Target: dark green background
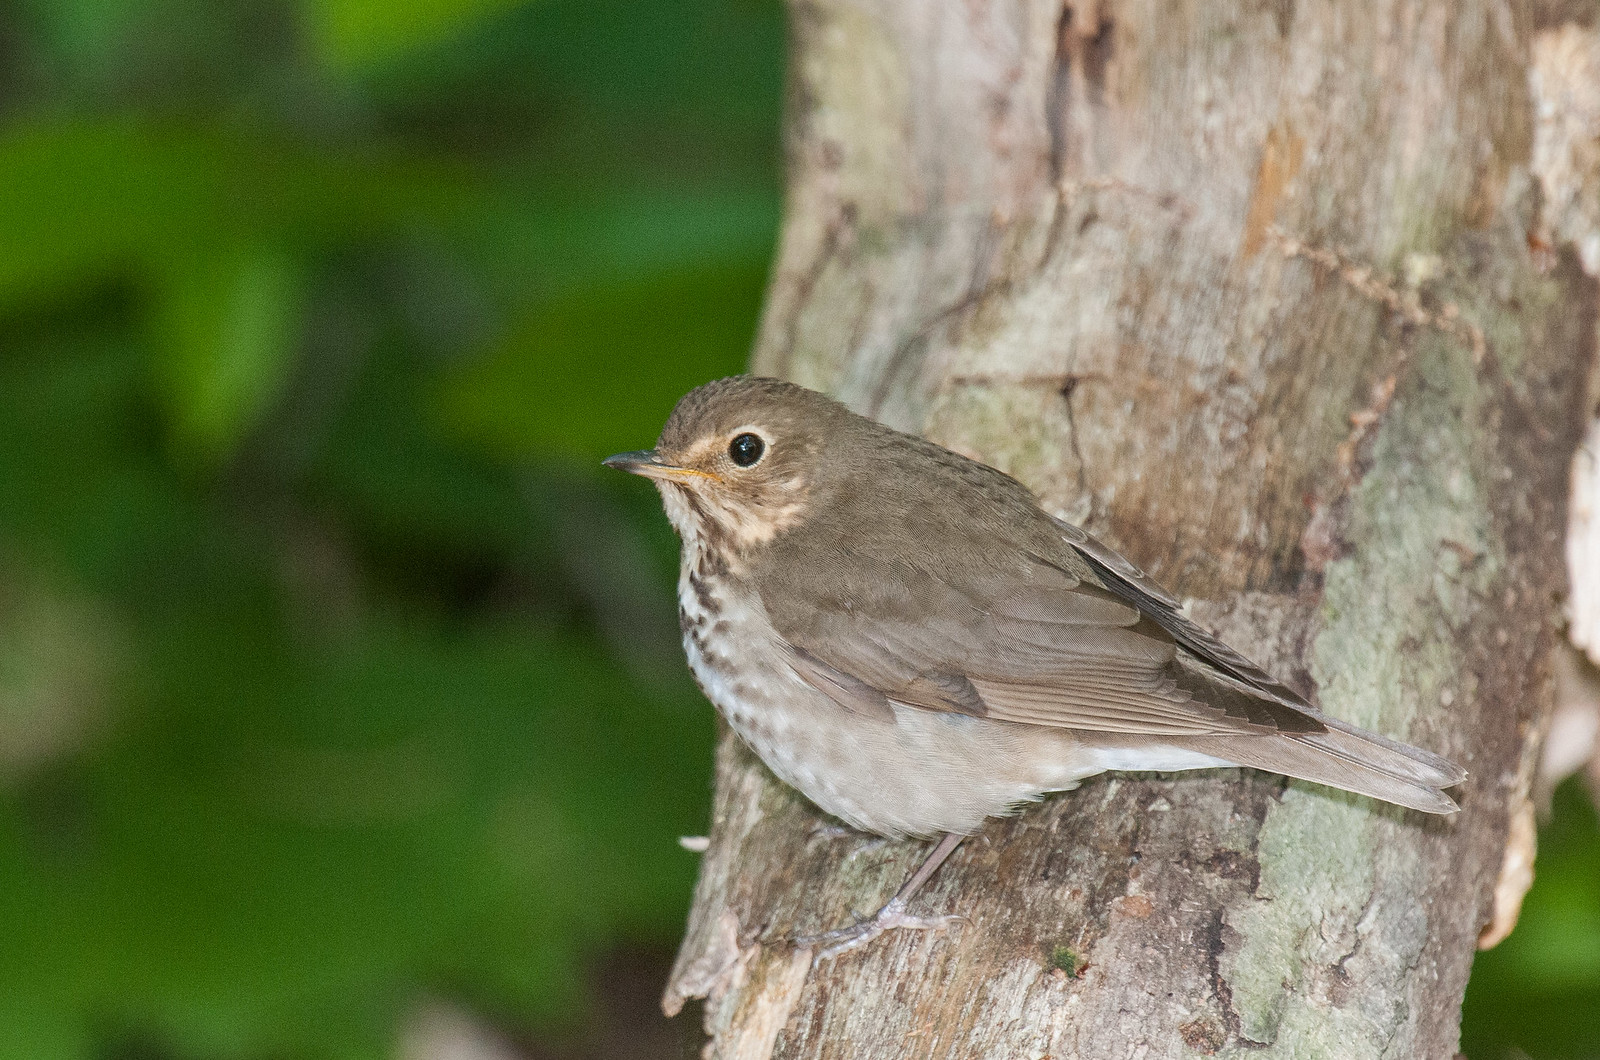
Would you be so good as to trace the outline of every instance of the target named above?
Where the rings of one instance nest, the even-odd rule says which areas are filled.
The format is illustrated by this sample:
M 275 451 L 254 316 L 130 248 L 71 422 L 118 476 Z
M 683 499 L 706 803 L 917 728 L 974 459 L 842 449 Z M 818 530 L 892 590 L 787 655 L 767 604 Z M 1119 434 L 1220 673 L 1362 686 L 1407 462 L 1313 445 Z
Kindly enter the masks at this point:
M 239 0 L 11 0 L 0 22 L 0 1058 L 365 1058 L 392 1055 L 406 1020 L 440 1001 L 473 1013 L 536 1056 L 664 1056 L 693 1044 L 651 1015 L 697 865 L 674 840 L 706 829 L 713 718 L 684 675 L 672 612 L 674 545 L 651 490 L 598 469 L 602 455 L 648 444 L 681 391 L 744 364 L 777 228 L 783 20 L 773 0 Z M 1472 1058 L 1600 1056 L 1600 845 L 1584 793 L 1569 784 L 1543 837 L 1539 881 L 1512 942 L 1481 959 L 1468 1007 L 1467 1048 Z

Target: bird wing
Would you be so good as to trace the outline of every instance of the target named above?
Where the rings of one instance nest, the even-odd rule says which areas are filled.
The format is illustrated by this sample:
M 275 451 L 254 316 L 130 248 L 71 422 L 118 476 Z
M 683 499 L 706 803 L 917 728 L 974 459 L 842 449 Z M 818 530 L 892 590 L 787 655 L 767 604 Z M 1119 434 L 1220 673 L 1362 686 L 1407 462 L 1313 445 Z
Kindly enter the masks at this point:
M 1302 711 L 1314 710 L 1301 695 L 1182 614 L 1180 601 L 1127 559 L 1080 528 L 1060 520 L 1052 520 L 1078 554 L 1088 563 L 1097 577 L 1120 596 L 1132 603 L 1169 633 L 1177 643 L 1198 658 L 1241 682 L 1256 693 Z
M 1210 638 L 1221 659 L 1234 661 L 1222 678 L 1238 689 L 1217 695 L 1210 666 L 1189 643 L 1205 646 L 1208 635 L 1180 617 L 1170 596 L 1150 598 L 1166 612 L 1149 614 L 1127 592 L 1092 584 L 1062 565 L 1031 555 L 999 568 L 970 563 L 959 570 L 934 570 L 910 562 L 858 556 L 838 556 L 767 583 L 762 594 L 797 675 L 856 713 L 883 715 L 894 704 L 1044 726 L 1158 736 L 1196 736 L 1240 732 L 1319 731 L 1323 726 L 1299 711 L 1255 692 L 1246 679 L 1228 676 L 1251 665 Z M 1160 618 L 1185 622 L 1186 639 L 1180 640 Z M 1143 576 L 1118 556 L 1130 586 Z

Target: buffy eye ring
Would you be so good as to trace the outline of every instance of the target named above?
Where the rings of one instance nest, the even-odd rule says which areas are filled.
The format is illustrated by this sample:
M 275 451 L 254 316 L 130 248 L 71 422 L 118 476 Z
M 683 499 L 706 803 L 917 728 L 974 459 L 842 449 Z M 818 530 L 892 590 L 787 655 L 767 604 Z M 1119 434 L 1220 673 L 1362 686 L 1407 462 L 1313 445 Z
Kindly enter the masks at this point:
M 764 456 L 765 444 L 759 436 L 753 433 L 746 432 L 738 435 L 730 442 L 728 451 L 729 457 L 735 465 L 744 468 L 752 467 Z

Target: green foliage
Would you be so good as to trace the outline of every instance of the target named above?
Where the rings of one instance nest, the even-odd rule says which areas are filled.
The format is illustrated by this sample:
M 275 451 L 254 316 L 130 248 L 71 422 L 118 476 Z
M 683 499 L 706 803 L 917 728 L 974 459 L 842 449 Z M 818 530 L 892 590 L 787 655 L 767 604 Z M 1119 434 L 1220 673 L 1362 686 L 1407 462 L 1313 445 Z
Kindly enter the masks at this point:
M 765 274 L 764 262 L 752 261 L 653 275 L 639 282 L 577 289 L 544 302 L 520 319 L 487 358 L 459 374 L 445 394 L 445 415 L 466 433 L 503 450 L 564 452 L 592 463 L 610 454 L 625 431 L 634 431 L 634 448 L 647 446 L 678 396 L 702 382 L 740 369 L 722 354 L 747 339 L 741 330 L 759 305 Z
M 683 389 L 743 365 L 775 232 L 781 13 L 774 2 L 670 0 L 645 12 L 632 3 L 323 0 L 295 8 L 260 0 L 214 6 L 30 1 L 22 13 L 10 120 L 0 131 L 0 874 L 0 1058 L 389 1056 L 400 1021 L 428 996 L 455 998 L 524 1031 L 583 1019 L 588 964 L 624 939 L 667 947 L 678 934 L 697 863 L 674 840 L 705 829 L 713 719 L 670 646 L 672 541 L 649 490 L 602 476 L 598 457 L 648 442 Z
M 239 520 L 167 466 L 165 446 L 139 445 L 125 430 L 146 401 L 137 345 L 76 343 L 76 371 L 60 371 L 61 346 L 12 344 L 0 366 L 0 516 L 25 553 L 71 569 L 109 615 L 97 617 L 35 585 L 17 608 L 30 625 L 0 675 L 6 707 L 32 706 L 31 729 L 110 680 L 121 709 L 113 727 L 72 758 L 43 747 L 0 799 L 0 979 L 11 1015 L 42 1037 L 7 1037 L 17 1056 L 85 1056 L 91 1028 L 156 1035 L 185 1055 L 378 1055 L 402 1004 L 425 988 L 463 989 L 534 1021 L 572 1013 L 581 955 L 623 929 L 666 939 L 677 926 L 695 865 L 672 840 L 702 828 L 711 719 L 680 673 L 632 679 L 583 638 L 506 614 L 453 619 L 395 600 L 367 605 L 335 627 L 306 610 L 339 602 L 273 569 L 297 558 L 261 524 Z M 349 424 L 332 430 L 330 449 L 379 452 L 383 438 L 421 469 L 404 488 L 379 479 L 379 492 L 403 499 L 377 516 L 397 539 L 417 539 L 447 521 L 460 548 L 538 541 L 513 478 L 482 465 L 469 489 L 427 467 L 470 467 L 470 459 L 428 439 L 404 365 L 385 360 L 355 389 Z M 97 654 L 132 647 L 137 670 L 119 673 Z M 330 466 L 320 507 L 338 502 L 341 471 Z
M 169 407 L 176 453 L 210 459 L 230 452 L 280 393 L 293 366 L 303 278 L 294 260 L 254 248 L 224 248 L 176 270 L 161 292 L 159 311 L 163 326 L 157 366 Z
M 1513 934 L 1497 947 L 1478 955 L 1468 989 L 1462 1032 L 1462 1050 L 1473 1060 L 1495 1060 L 1534 1057 L 1544 1060 L 1589 1060 L 1600 1055 L 1600 840 L 1600 819 L 1580 777 L 1573 777 L 1556 792 L 1552 818 L 1540 831 L 1536 875 Z
M 415 49 L 433 46 L 441 39 L 469 28 L 486 16 L 526 0 L 313 0 L 305 4 L 305 17 L 326 61 L 336 65 L 355 66 L 393 58 Z
M 64 120 L 13 127 L 0 141 L 0 307 L 14 306 L 23 298 L 74 292 L 112 275 L 152 282 L 204 269 L 208 257 L 230 246 L 277 243 L 286 251 L 316 250 L 337 242 L 391 235 L 412 225 L 445 219 L 477 204 L 468 174 L 458 166 L 319 149 L 255 128 L 121 118 L 95 121 Z

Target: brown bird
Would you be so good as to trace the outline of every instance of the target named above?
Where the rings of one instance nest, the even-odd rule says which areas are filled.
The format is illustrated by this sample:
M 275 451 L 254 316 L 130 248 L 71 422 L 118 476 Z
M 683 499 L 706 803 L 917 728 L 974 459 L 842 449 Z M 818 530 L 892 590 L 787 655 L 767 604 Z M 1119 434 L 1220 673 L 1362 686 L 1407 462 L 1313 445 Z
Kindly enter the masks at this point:
M 771 378 L 735 377 L 701 386 L 681 399 L 652 450 L 619 454 L 605 464 L 654 479 L 682 546 L 679 599 L 684 648 L 698 684 L 732 727 L 773 772 L 826 812 L 858 829 L 888 837 L 944 835 L 924 863 L 874 919 L 816 938 L 836 953 L 896 927 L 927 928 L 943 922 L 908 916 L 906 902 L 964 837 L 986 820 L 1106 770 L 1161 771 L 1247 765 L 1436 814 L 1457 810 L 1442 789 L 1463 780 L 1465 772 L 1439 756 L 1353 727 L 1316 711 L 1301 695 L 1183 616 L 1178 600 L 1115 551 L 1041 509 L 1029 490 L 1010 476 L 924 440 L 880 425 L 815 392 Z

